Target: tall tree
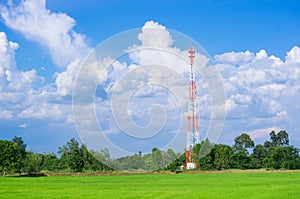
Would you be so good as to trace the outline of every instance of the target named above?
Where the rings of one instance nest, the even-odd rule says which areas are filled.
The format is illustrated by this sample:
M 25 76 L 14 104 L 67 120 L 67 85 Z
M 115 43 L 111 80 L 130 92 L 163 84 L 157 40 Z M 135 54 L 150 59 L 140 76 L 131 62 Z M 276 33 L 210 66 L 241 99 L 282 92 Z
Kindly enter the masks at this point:
M 247 149 L 255 147 L 254 146 L 254 142 L 248 134 L 243 133 L 243 134 L 235 138 L 235 142 L 234 146 L 233 146 L 236 153 L 245 152 L 247 152 Z
M 271 131 L 269 135 L 270 135 L 271 142 L 270 142 L 272 147 L 283 146 L 288 146 L 289 144 L 289 140 L 288 133 L 286 131 L 282 130 L 277 133 L 275 131 Z
M 164 165 L 163 155 L 163 151 L 162 151 L 157 148 L 153 148 L 152 151 L 150 158 L 151 157 L 152 166 L 151 169 L 154 170 L 158 170 L 166 166 L 167 165 Z
M 243 134 L 235 138 L 235 143 L 233 147 L 235 154 L 235 167 L 239 168 L 240 169 L 246 169 L 250 167 L 250 160 L 249 153 L 247 149 L 253 148 L 254 147 L 254 143 L 250 136 L 247 134 L 243 133 Z
M 288 146 L 289 144 L 289 140 L 288 133 L 286 131 L 282 130 L 277 134 L 277 135 L 279 143 L 277 144 L 280 146 Z
M 271 131 L 269 135 L 270 135 L 271 143 L 270 141 L 270 146 L 275 147 L 277 146 L 278 140 L 278 139 L 277 135 L 275 131 Z
M 84 162 L 82 150 L 80 149 L 79 144 L 73 137 L 70 141 L 68 141 L 66 145 L 65 145 L 61 148 L 59 148 L 59 153 L 61 154 L 61 158 L 62 162 L 67 164 L 69 168 L 75 172 L 80 172 L 83 170 L 84 166 Z
M 26 156 L 26 145 L 22 139 L 22 137 L 18 137 L 16 136 L 12 139 L 12 143 L 16 144 L 17 148 L 16 155 L 17 156 L 17 160 L 14 166 L 17 172 L 21 173 L 22 171 L 23 165 L 24 167 L 24 163 Z

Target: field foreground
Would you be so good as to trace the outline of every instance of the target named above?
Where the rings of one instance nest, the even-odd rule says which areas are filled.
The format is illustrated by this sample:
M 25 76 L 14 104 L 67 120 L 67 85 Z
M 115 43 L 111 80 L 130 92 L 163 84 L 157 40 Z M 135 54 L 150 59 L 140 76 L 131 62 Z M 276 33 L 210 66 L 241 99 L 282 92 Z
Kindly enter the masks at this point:
M 144 175 L 140 174 L 134 175 L 108 176 L 67 176 L 29 177 L 0 177 L 0 198 L 232 198 L 300 198 L 300 172 L 246 172 L 244 173 L 215 173 L 181 174 L 152 174 Z

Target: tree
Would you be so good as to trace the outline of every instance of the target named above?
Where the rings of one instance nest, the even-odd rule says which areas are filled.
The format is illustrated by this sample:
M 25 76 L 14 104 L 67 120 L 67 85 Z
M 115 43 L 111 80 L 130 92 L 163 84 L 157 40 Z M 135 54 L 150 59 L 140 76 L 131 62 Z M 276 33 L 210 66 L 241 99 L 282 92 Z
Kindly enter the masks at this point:
M 110 158 L 110 154 L 108 149 L 106 148 L 105 148 L 98 151 L 91 150 L 90 152 L 94 158 L 93 157 L 92 169 L 96 171 L 101 170 L 99 171 L 114 170 L 110 167 L 114 166 L 113 163 Z
M 80 172 L 83 170 L 84 166 L 83 154 L 81 149 L 79 147 L 79 143 L 73 138 L 69 141 L 68 141 L 66 145 L 61 148 L 59 148 L 59 152 L 57 153 L 61 154 L 61 159 L 63 164 L 67 164 L 69 168 L 75 172 Z
M 257 144 L 253 150 L 253 153 L 251 155 L 251 163 L 253 168 L 258 169 L 263 167 L 264 166 L 264 162 L 267 160 L 265 160 L 267 157 L 267 151 L 263 145 L 259 144 L 258 145 Z
M 12 139 L 12 143 L 16 144 L 17 148 L 16 155 L 17 156 L 17 160 L 15 164 L 14 165 L 14 169 L 16 169 L 16 171 L 20 173 L 22 172 L 22 168 L 24 165 L 24 161 L 26 157 L 26 144 L 23 142 L 22 137 L 18 137 L 16 136 Z
M 151 164 L 151 170 L 158 170 L 165 167 L 167 165 L 163 164 L 165 163 L 163 156 L 163 151 L 162 151 L 157 148 L 153 148 L 152 151 L 150 158 Z
M 25 165 L 25 169 L 24 167 L 25 172 L 29 172 L 27 173 L 34 172 L 40 172 L 43 168 L 44 158 L 43 154 L 40 154 L 29 151 L 27 154 L 25 161 L 24 159 Z
M 289 145 L 289 141 L 288 134 L 286 131 L 281 131 L 277 134 L 278 140 L 278 145 L 281 146 L 287 146 Z
M 180 166 L 185 164 L 186 159 L 184 158 L 186 158 L 185 153 L 183 153 L 179 154 L 181 155 L 177 154 L 178 156 L 174 161 L 164 168 L 167 170 L 171 170 L 173 172 L 179 169 Z
M 243 134 L 235 138 L 235 143 L 233 147 L 235 154 L 235 166 L 240 169 L 246 169 L 250 167 L 250 160 L 249 153 L 247 149 L 252 148 L 254 147 L 254 143 L 250 136 L 247 134 L 243 133 Z
M 282 130 L 277 133 L 275 131 L 271 131 L 269 135 L 270 135 L 270 141 L 266 141 L 264 144 L 265 149 L 266 147 L 267 152 L 267 156 L 264 162 L 266 166 L 271 167 L 275 169 L 284 168 L 289 167 L 287 163 L 287 162 L 291 162 L 291 159 L 287 160 L 287 157 L 290 157 L 289 153 L 293 153 L 289 151 L 294 148 L 292 147 L 288 147 L 289 145 L 289 141 L 288 134 L 286 131 Z M 296 163 L 294 164 L 292 165 L 296 165 Z
M 235 143 L 233 147 L 234 147 L 235 153 L 247 152 L 248 147 L 249 148 L 253 148 L 254 147 L 254 143 L 250 136 L 247 134 L 243 133 L 243 134 L 235 138 Z
M 199 153 L 199 166 L 201 170 L 211 170 L 215 169 L 214 161 L 215 157 L 214 150 L 213 150 L 215 145 L 216 144 L 212 143 L 207 139 L 206 139 L 202 141 L 200 145 L 201 145 L 200 149 L 198 155 Z
M 272 151 L 271 158 L 271 164 L 274 169 L 298 169 L 300 168 L 299 155 L 299 150 L 292 146 L 278 146 Z
M 168 162 L 170 162 L 174 161 L 177 157 L 176 153 L 171 149 L 168 149 L 166 153 L 166 158 Z
M 216 144 L 210 142 L 207 138 L 201 142 L 199 152 L 196 154 L 200 157 L 198 158 L 203 158 L 214 148 L 212 147 Z
M 93 156 L 88 150 L 86 145 L 84 144 L 82 144 L 80 148 L 82 153 L 82 157 L 84 162 L 84 167 L 82 167 L 86 170 L 90 170 L 94 161 L 94 157 Z
M 195 164 L 196 162 L 196 168 L 199 168 L 199 166 L 200 154 L 199 156 L 201 148 L 201 142 L 200 144 L 196 144 L 192 149 L 191 158 L 192 162 L 193 160 Z
M 289 141 L 288 134 L 286 131 L 282 130 L 276 134 L 276 132 L 275 131 L 271 131 L 269 135 L 270 135 L 271 142 L 270 142 L 272 147 L 283 146 L 287 146 L 289 145 Z
M 229 169 L 232 165 L 234 154 L 234 153 L 231 147 L 223 144 L 217 144 L 219 145 L 215 145 L 213 149 L 214 153 L 214 162 L 213 160 L 214 167 L 215 169 L 220 170 Z
M 287 154 L 286 156 L 287 158 L 285 166 L 286 169 L 300 169 L 300 159 L 299 152 L 300 150 L 296 148 L 293 146 L 284 146 L 286 149 Z
M 13 169 L 18 160 L 18 158 L 17 154 L 18 148 L 17 144 L 11 142 L 7 140 L 0 140 L 0 166 L 2 170 L 9 170 Z
M 275 147 L 277 146 L 278 141 L 277 140 L 277 136 L 275 131 L 271 131 L 269 135 L 270 135 L 271 143 L 270 141 L 270 146 Z
M 45 170 L 54 171 L 58 169 L 59 158 L 58 160 L 57 156 L 53 153 L 48 153 L 50 154 L 43 154 L 43 160 L 44 158 L 43 166 L 43 170 Z

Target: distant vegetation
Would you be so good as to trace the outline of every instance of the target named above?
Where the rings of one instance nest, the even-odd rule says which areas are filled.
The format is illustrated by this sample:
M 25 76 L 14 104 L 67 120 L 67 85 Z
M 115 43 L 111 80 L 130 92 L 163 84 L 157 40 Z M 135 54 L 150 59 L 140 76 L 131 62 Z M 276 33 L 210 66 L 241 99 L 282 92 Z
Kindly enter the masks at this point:
M 140 152 L 134 155 L 116 159 L 112 159 L 107 148 L 99 151 L 88 150 L 86 145 L 81 145 L 73 138 L 64 145 L 58 149 L 59 157 L 54 153 L 43 154 L 26 151 L 26 146 L 21 137 L 15 137 L 10 141 L 4 140 L 0 140 L 0 168 L 5 173 L 15 173 L 50 172 L 56 172 L 61 171 L 65 172 L 112 171 L 114 167 L 123 170 L 158 170 L 160 169 L 174 171 L 178 170 L 181 165 L 185 165 L 185 156 L 184 152 L 179 154 L 170 149 L 165 152 L 153 147 L 151 154 L 143 154 Z M 209 140 L 205 140 L 200 144 L 196 145 L 193 150 L 194 158 L 199 166 L 198 170 L 215 170 L 238 169 L 300 169 L 300 163 L 299 150 L 293 146 L 289 145 L 289 139 L 287 131 L 273 132 L 270 133 L 270 140 L 266 141 L 262 144 L 255 144 L 248 134 L 243 134 L 235 138 L 235 142 L 233 146 L 209 143 Z M 199 153 L 201 147 L 207 148 L 212 148 L 206 156 L 200 158 Z

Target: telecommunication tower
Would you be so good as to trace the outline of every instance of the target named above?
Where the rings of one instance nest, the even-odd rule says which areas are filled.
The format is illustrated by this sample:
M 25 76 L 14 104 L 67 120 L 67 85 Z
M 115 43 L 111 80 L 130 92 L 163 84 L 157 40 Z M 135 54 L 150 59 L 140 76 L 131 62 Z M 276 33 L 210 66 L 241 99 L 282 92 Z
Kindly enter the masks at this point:
M 188 124 L 187 135 L 186 156 L 186 169 L 192 169 L 196 168 L 196 163 L 194 157 L 193 151 L 192 151 L 194 146 L 199 143 L 199 136 L 198 115 L 198 109 L 197 94 L 196 83 L 195 78 L 194 67 L 195 49 L 191 46 L 188 51 L 189 52 L 190 64 L 189 82 L 188 95 L 188 109 L 187 116 Z

